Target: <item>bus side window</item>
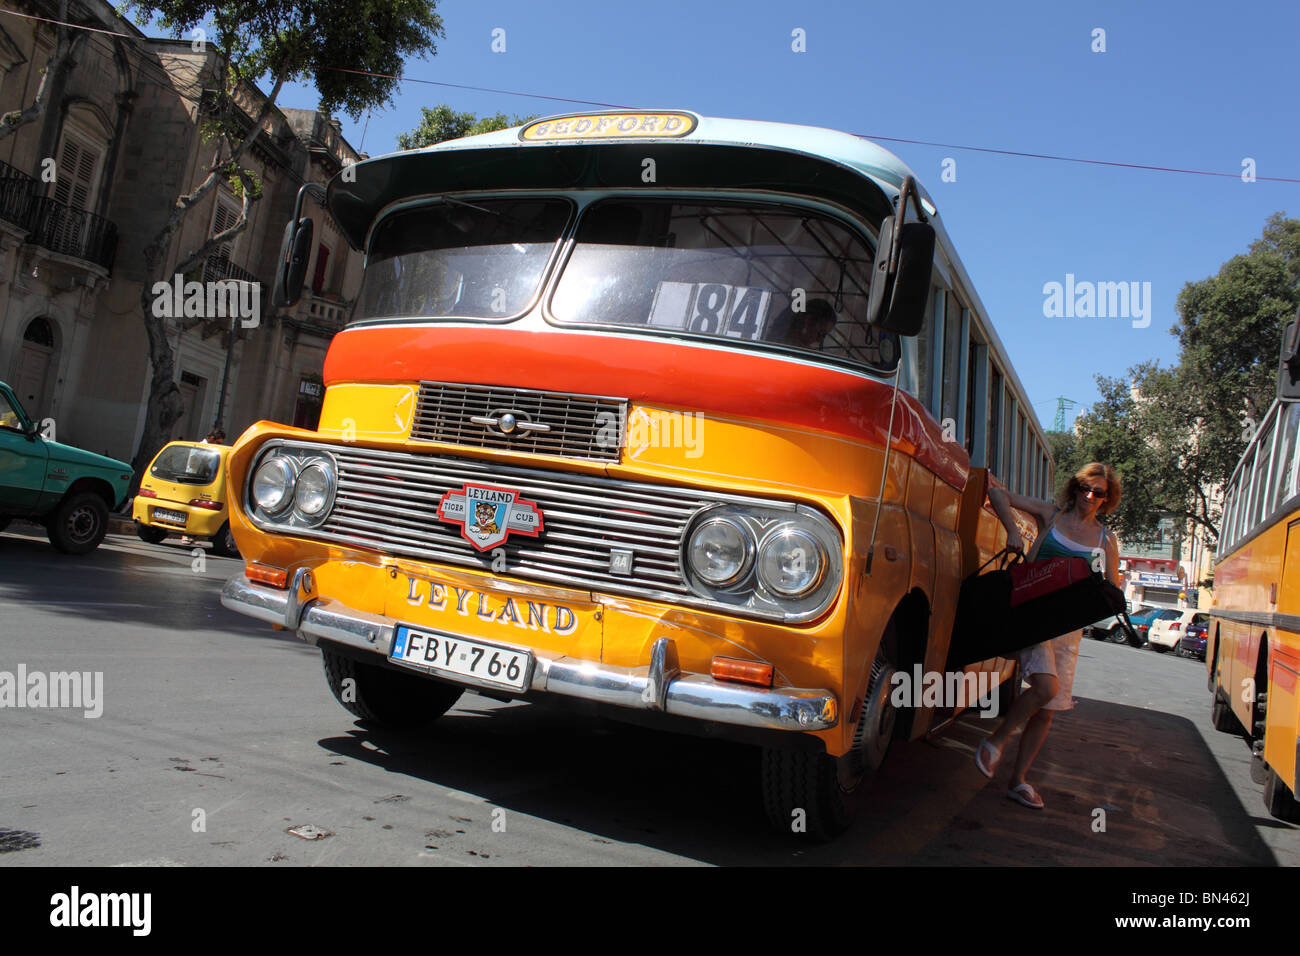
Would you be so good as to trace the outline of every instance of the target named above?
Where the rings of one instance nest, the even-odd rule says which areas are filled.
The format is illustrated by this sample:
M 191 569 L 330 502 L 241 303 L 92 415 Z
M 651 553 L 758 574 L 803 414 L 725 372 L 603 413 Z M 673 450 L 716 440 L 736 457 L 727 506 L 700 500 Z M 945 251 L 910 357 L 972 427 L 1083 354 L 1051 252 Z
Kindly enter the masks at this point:
M 1267 512 L 1264 500 L 1268 482 L 1272 447 L 1275 431 L 1270 427 L 1266 434 L 1261 435 L 1257 442 L 1257 447 L 1254 459 L 1251 480 L 1252 488 L 1250 510 L 1248 518 L 1251 529 L 1259 524 Z
M 1278 476 L 1273 496 L 1272 507 L 1276 508 L 1295 494 L 1295 489 L 1297 430 L 1300 425 L 1300 403 L 1292 403 L 1286 407 L 1279 433 L 1279 448 L 1276 460 Z
M 1221 525 L 1220 543 L 1218 548 L 1219 554 L 1226 554 L 1235 536 L 1235 525 L 1240 495 L 1238 485 L 1234 482 L 1226 496 Z

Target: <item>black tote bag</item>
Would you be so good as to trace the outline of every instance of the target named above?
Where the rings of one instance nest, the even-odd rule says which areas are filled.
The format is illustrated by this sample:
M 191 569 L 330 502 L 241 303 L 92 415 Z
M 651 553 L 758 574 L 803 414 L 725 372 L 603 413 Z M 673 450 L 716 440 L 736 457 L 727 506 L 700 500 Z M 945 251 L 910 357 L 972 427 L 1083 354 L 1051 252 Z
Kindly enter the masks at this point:
M 982 573 L 988 566 L 1002 558 L 1009 558 L 1008 565 L 1022 558 L 1004 549 L 962 583 L 946 667 L 951 671 L 990 658 L 1011 656 L 1028 647 L 1115 615 L 1126 615 L 1127 604 L 1122 591 L 1096 572 L 1052 592 L 1012 606 L 1012 574 L 1008 567 Z M 1047 562 L 1029 562 L 1030 567 Z

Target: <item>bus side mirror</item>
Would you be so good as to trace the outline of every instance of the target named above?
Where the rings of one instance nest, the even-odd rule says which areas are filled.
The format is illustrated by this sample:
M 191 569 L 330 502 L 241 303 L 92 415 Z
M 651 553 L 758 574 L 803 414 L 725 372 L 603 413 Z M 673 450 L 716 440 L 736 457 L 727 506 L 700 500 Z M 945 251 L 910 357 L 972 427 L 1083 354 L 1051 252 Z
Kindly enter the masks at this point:
M 286 224 L 276 271 L 271 303 L 275 307 L 291 307 L 299 301 L 311 251 L 314 226 L 312 218 L 304 217 Z
M 1288 401 L 1300 400 L 1300 314 L 1297 319 L 1292 321 L 1285 327 L 1282 337 L 1281 357 L 1279 367 L 1277 396 L 1279 400 Z
M 936 238 L 934 228 L 928 223 L 912 221 L 897 227 L 895 215 L 881 221 L 868 301 L 867 320 L 873 326 L 904 336 L 915 336 L 921 330 L 929 294 Z M 897 259 L 891 254 L 897 244 Z M 897 264 L 891 269 L 891 259 Z

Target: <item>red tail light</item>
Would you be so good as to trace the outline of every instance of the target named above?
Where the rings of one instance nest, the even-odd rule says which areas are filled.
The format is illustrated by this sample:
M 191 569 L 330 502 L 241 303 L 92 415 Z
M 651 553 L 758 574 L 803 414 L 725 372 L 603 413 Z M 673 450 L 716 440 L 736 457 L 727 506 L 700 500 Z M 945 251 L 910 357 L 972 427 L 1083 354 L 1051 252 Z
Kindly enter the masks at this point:
M 149 498 L 158 498 L 157 493 L 151 490 L 141 487 L 137 492 L 137 496 Z
M 1170 630 L 1181 630 L 1181 622 L 1175 622 L 1170 625 Z
M 188 503 L 192 506 L 202 508 L 208 510 L 220 510 L 223 506 L 221 502 L 215 501 L 208 499 L 193 499 Z

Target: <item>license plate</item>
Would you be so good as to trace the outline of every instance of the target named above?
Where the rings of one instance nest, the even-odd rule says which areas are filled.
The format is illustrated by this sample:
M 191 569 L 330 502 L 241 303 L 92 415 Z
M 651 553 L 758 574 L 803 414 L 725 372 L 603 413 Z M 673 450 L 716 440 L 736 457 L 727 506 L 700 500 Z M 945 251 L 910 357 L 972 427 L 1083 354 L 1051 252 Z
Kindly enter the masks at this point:
M 397 627 L 389 658 L 394 661 L 419 667 L 435 674 L 467 679 L 471 682 L 523 691 L 531 676 L 532 654 L 528 651 L 443 633 L 401 625 Z
M 152 514 L 154 519 L 185 526 L 187 518 L 186 513 L 164 509 L 154 508 Z

